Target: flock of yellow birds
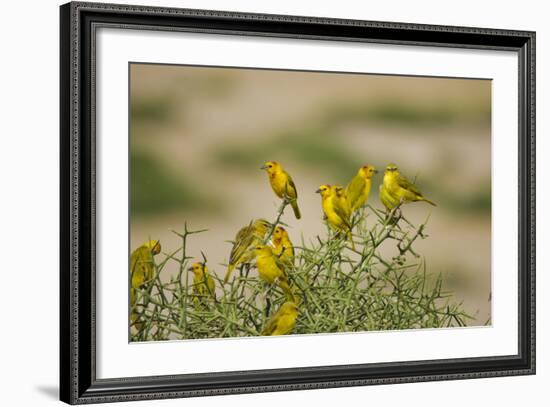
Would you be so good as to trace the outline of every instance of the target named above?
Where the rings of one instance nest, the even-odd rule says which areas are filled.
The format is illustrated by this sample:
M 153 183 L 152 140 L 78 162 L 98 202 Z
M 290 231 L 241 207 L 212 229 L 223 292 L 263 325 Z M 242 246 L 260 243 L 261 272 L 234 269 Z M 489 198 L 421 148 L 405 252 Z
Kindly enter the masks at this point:
M 275 285 L 281 288 L 285 294 L 286 300 L 266 323 L 261 335 L 283 335 L 289 333 L 294 329 L 299 312 L 297 297 L 293 292 L 286 270 L 294 266 L 294 248 L 286 230 L 281 225 L 274 225 L 263 219 L 257 219 L 239 230 L 235 237 L 224 282 L 228 282 L 232 272 L 237 266 L 255 261 L 259 276 L 270 285 Z M 317 191 L 321 196 L 321 202 L 324 218 L 331 227 L 339 233 L 345 233 L 355 251 L 355 246 L 352 236 L 352 215 L 366 203 L 370 194 L 372 183 L 372 177 L 378 172 L 372 165 L 366 165 L 359 168 L 357 173 L 345 188 L 339 185 L 321 185 Z M 388 164 L 385 170 L 383 180 L 379 187 L 380 200 L 387 210 L 391 211 L 403 203 L 423 201 L 435 206 L 433 202 L 424 197 L 417 186 L 400 173 L 395 164 Z M 151 240 L 134 251 L 131 256 L 131 281 L 130 302 L 133 310 L 137 300 L 136 291 L 154 278 L 153 255 L 160 253 L 160 243 L 156 240 Z M 298 205 L 298 195 L 296 186 L 292 178 L 278 162 L 268 161 L 260 168 L 266 171 L 272 189 L 277 196 L 292 207 L 296 219 L 300 219 L 301 215 Z M 193 274 L 193 289 L 196 303 L 207 298 L 216 299 L 215 282 L 204 263 L 196 262 L 189 269 Z M 131 321 L 140 330 L 137 312 L 131 311 Z

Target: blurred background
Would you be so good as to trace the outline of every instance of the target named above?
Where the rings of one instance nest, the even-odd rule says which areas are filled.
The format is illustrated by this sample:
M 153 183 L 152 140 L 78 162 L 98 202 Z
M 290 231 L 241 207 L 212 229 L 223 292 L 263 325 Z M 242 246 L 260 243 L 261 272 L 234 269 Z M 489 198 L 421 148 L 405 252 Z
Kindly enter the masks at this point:
M 372 164 L 381 171 L 374 179 L 369 204 L 383 209 L 378 199 L 378 188 L 386 165 L 393 161 L 411 181 L 415 179 L 422 192 L 439 205 L 435 208 L 420 202 L 406 205 L 402 213 L 416 225 L 430 216 L 427 231 L 429 238 L 415 243 L 416 251 L 425 257 L 428 273 L 443 273 L 444 288 L 453 291 L 468 313 L 474 316 L 471 325 L 491 323 L 491 81 L 485 80 L 430 78 L 135 64 L 130 69 L 130 249 L 134 250 L 150 238 L 161 240 L 163 252 L 175 250 L 182 240 L 170 231 L 182 231 L 185 223 L 192 229 L 209 229 L 204 233 L 193 236 L 188 244 L 188 254 L 200 260 L 202 250 L 207 256 L 210 270 L 223 277 L 233 237 L 238 229 L 259 216 L 273 221 L 280 201 L 271 190 L 265 173 L 259 169 L 266 160 L 279 161 L 292 176 L 297 186 L 303 219 L 296 221 L 289 207 L 282 220 L 289 225 L 290 238 L 298 245 L 302 237 L 307 241 L 326 234 L 319 197 L 315 192 L 320 184 L 347 184 L 361 165 Z

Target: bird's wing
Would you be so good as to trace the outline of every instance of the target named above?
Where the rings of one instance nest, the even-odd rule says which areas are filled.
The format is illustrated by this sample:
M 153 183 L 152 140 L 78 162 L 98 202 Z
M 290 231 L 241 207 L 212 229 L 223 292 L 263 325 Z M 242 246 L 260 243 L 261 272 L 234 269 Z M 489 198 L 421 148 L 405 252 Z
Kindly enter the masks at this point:
M 297 192 L 297 190 L 295 184 L 293 180 L 289 174 L 285 172 L 285 174 L 287 178 L 287 184 L 286 188 L 288 189 L 287 195 L 291 198 L 293 198 L 293 199 L 298 197 Z
M 337 197 L 333 197 L 333 205 L 334 211 L 342 220 L 346 226 L 346 227 L 351 228 L 350 220 L 349 218 L 349 214 L 343 206 L 342 206 Z
M 255 221 L 253 225 L 254 234 L 261 239 L 263 239 L 270 229 L 271 229 L 272 225 L 271 223 L 264 219 L 260 219 L 256 221 Z
M 140 249 L 138 249 L 133 252 L 132 251 L 130 262 L 130 271 L 132 275 L 137 265 L 139 259 L 139 255 L 138 250 Z
M 288 279 L 286 275 L 285 269 L 288 267 L 288 262 L 287 262 L 280 257 L 278 256 L 274 256 L 275 263 L 277 267 L 281 270 L 282 274 L 283 275 L 279 277 L 281 281 L 287 281 Z
M 216 297 L 215 292 L 215 284 L 214 279 L 210 276 L 207 277 L 207 282 L 209 293 L 214 299 Z
M 252 243 L 254 235 L 254 228 L 252 224 L 251 224 L 240 229 L 235 238 L 234 244 L 230 254 L 230 263 L 234 264 L 242 255 L 249 247 Z
M 248 236 L 252 233 L 253 229 L 253 225 L 252 223 L 248 225 L 241 228 L 237 233 L 235 237 L 235 241 L 243 241 Z
M 416 186 L 416 185 L 407 180 L 406 176 L 400 175 L 396 178 L 397 182 L 400 187 L 412 192 L 417 195 L 421 196 L 422 195 L 420 191 Z
M 363 178 L 359 176 L 355 176 L 350 182 L 346 188 L 346 192 L 349 200 L 352 204 L 358 199 L 362 191 L 364 190 L 366 182 L 365 182 L 364 178 Z
M 145 246 L 141 246 L 132 253 L 131 258 L 131 273 L 132 283 L 137 285 L 136 287 L 153 278 L 153 257 L 150 251 L 150 249 Z
M 295 256 L 294 247 L 290 241 L 287 242 L 283 244 L 284 248 L 283 253 L 287 251 L 289 252 L 288 255 L 290 255 L 293 259 Z

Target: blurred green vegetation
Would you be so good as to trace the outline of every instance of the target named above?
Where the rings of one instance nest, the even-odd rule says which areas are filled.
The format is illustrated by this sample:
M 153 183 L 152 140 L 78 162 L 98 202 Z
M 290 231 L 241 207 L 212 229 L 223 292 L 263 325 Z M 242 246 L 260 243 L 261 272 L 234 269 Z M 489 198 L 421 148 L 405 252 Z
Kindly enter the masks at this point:
M 491 210 L 491 184 L 487 183 L 485 187 L 481 188 L 481 187 L 473 192 L 466 194 L 455 194 L 449 192 L 442 196 L 441 203 L 448 210 L 459 213 L 480 214 L 488 214 Z
M 138 216 L 158 215 L 173 211 L 191 210 L 205 212 L 220 212 L 223 202 L 212 193 L 205 194 L 190 180 L 179 175 L 172 174 L 168 167 L 163 165 L 163 159 L 156 157 L 145 149 L 150 140 L 148 129 L 171 125 L 174 121 L 177 109 L 179 120 L 182 117 L 188 98 L 219 98 L 230 93 L 234 81 L 224 75 L 213 74 L 200 78 L 195 78 L 192 82 L 186 77 L 179 86 L 186 85 L 187 91 L 177 95 L 171 91 L 157 92 L 150 92 L 146 95 L 131 97 L 130 112 L 133 138 L 131 148 L 131 216 Z M 155 130 L 155 135 L 163 133 Z
M 134 124 L 140 124 L 144 122 L 151 122 L 160 123 L 169 119 L 172 115 L 174 111 L 175 105 L 173 98 L 166 94 L 161 96 L 149 95 L 146 97 L 135 97 L 131 98 L 130 111 L 131 109 L 130 116 Z
M 277 134 L 272 137 L 266 137 L 264 141 L 252 144 L 228 144 L 213 152 L 214 157 L 221 165 L 241 169 L 246 169 L 260 165 L 266 160 L 283 160 L 280 158 L 288 158 L 307 168 L 315 168 L 322 172 L 329 174 L 334 181 L 344 182 L 350 175 L 355 173 L 362 163 L 362 159 L 330 134 L 327 128 L 314 127 L 298 130 L 290 130 Z
M 472 188 L 468 191 L 461 190 L 457 192 L 452 183 L 442 183 L 425 175 L 420 179 L 415 179 L 412 175 L 410 179 L 419 185 L 423 194 L 436 202 L 438 206 L 456 214 L 485 215 L 490 214 L 491 208 L 491 180 L 480 181 Z
M 203 192 L 188 179 L 181 176 L 176 176 L 170 173 L 153 154 L 144 150 L 132 149 L 130 158 L 131 174 L 130 186 L 131 216 L 156 215 L 172 211 L 190 210 L 217 211 L 221 208 L 216 198 Z
M 322 169 L 341 178 L 355 172 L 358 165 L 362 165 L 365 158 L 360 158 L 348 148 L 344 147 L 340 139 L 335 137 L 334 128 L 341 125 L 362 122 L 378 122 L 385 125 L 412 126 L 445 125 L 458 120 L 462 126 L 469 122 L 479 125 L 490 125 L 490 105 L 482 103 L 478 106 L 466 105 L 453 106 L 435 105 L 418 105 L 394 101 L 338 103 L 326 108 L 324 114 L 313 120 L 316 124 L 297 130 L 287 130 L 279 132 L 270 137 L 265 137 L 266 141 L 253 145 L 228 145 L 221 151 L 215 151 L 214 155 L 220 163 L 230 166 L 244 168 L 256 163 L 258 158 L 271 154 L 294 158 L 307 165 L 320 165 Z
M 222 72 L 217 74 L 213 72 L 200 77 L 196 77 L 191 81 L 186 77 L 183 82 L 189 91 L 188 96 L 194 98 L 201 97 L 217 99 L 220 99 L 231 94 L 236 84 L 235 78 L 226 75 Z
M 326 107 L 323 119 L 326 126 L 336 126 L 349 123 L 365 123 L 363 122 L 382 124 L 386 126 L 412 126 L 421 127 L 450 125 L 456 123 L 463 125 L 490 125 L 491 116 L 490 103 L 470 104 L 456 104 L 451 105 L 439 104 L 429 104 L 431 105 L 408 103 L 391 99 L 374 102 L 370 101 L 355 101 L 346 103 L 332 104 Z

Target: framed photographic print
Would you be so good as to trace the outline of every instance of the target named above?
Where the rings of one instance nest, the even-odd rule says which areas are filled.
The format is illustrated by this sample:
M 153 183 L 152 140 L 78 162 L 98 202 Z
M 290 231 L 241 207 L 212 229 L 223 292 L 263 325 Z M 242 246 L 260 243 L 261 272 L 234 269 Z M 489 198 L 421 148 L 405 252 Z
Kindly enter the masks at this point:
M 535 33 L 519 31 L 86 3 L 61 5 L 61 400 L 71 404 L 531 374 L 535 373 Z

